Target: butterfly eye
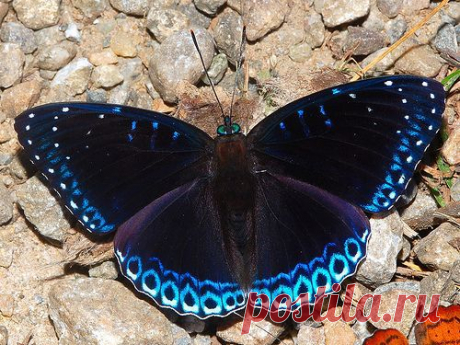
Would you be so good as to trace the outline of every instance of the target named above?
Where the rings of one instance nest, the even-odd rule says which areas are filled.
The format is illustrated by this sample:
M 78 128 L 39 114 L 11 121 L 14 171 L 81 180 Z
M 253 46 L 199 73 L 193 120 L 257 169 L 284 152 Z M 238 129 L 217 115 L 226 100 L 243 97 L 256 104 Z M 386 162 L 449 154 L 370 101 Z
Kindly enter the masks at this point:
M 225 135 L 236 134 L 240 132 L 241 128 L 238 124 L 232 124 L 231 126 L 223 125 L 219 126 L 217 129 L 217 134 L 220 136 Z
M 236 134 L 239 133 L 241 128 L 240 127 L 238 124 L 233 124 L 232 127 L 232 134 Z
M 217 133 L 220 137 L 221 135 L 225 135 L 227 134 L 226 130 L 226 126 L 222 125 L 217 128 Z

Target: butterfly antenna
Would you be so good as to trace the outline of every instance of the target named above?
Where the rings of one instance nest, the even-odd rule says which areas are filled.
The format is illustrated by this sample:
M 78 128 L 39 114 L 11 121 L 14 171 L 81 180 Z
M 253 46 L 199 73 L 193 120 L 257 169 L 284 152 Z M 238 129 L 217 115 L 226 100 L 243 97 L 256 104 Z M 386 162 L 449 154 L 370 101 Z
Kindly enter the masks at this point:
M 246 27 L 247 26 L 243 25 L 242 34 L 239 50 L 239 55 L 236 67 L 235 75 L 235 79 L 233 88 L 231 101 L 230 110 L 230 119 L 233 115 L 233 110 L 234 100 L 236 92 L 238 77 L 238 72 L 241 67 L 243 59 L 244 45 L 244 44 L 246 40 Z
M 222 105 L 216 93 L 214 84 L 208 73 L 202 54 L 199 48 L 197 40 L 195 34 L 193 30 L 190 30 L 193 42 L 198 53 L 204 70 L 211 87 L 217 102 L 220 108 L 222 115 L 223 118 L 225 118 L 225 113 Z

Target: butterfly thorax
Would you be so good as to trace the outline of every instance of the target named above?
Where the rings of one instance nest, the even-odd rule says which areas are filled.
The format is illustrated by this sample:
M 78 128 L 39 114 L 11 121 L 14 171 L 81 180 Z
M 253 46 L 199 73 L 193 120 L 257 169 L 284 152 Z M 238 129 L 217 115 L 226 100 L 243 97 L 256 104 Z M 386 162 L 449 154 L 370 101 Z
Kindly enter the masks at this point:
M 249 169 L 249 162 L 245 136 L 241 134 L 220 136 L 216 140 L 215 156 L 216 174 L 213 179 L 215 200 L 221 224 L 224 240 L 224 246 L 231 271 L 236 273 L 235 277 L 243 287 L 249 285 L 253 275 L 254 259 L 253 255 L 255 239 L 253 221 L 255 186 L 255 180 Z

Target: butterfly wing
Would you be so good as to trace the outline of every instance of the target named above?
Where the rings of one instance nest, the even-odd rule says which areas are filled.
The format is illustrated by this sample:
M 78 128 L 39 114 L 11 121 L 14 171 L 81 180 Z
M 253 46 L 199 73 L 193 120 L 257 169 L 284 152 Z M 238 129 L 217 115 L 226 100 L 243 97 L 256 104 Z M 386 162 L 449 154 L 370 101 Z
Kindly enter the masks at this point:
M 381 212 L 389 209 L 403 192 L 424 152 L 440 127 L 445 103 L 445 93 L 442 85 L 434 80 L 410 76 L 394 76 L 371 79 L 347 84 L 319 92 L 293 102 L 278 110 L 258 124 L 248 135 L 257 164 L 257 170 L 275 172 L 320 187 L 369 212 Z
M 213 148 L 213 141 L 208 135 L 194 127 L 174 118 L 155 112 L 118 105 L 79 103 L 55 103 L 28 110 L 16 118 L 15 126 L 19 139 L 27 155 L 52 186 L 60 195 L 66 206 L 89 231 L 97 233 L 106 233 L 114 230 L 116 226 L 125 221 L 152 201 L 174 189 L 209 174 L 209 164 Z
M 233 311 L 243 308 L 245 300 L 243 292 L 232 276 L 224 253 L 222 233 L 210 186 L 209 180 L 201 179 L 179 187 L 154 201 L 118 228 L 115 238 L 115 252 L 124 275 L 132 281 L 137 290 L 146 294 L 152 298 L 161 306 L 173 309 L 180 314 L 190 314 L 203 318 L 214 316 L 224 316 Z

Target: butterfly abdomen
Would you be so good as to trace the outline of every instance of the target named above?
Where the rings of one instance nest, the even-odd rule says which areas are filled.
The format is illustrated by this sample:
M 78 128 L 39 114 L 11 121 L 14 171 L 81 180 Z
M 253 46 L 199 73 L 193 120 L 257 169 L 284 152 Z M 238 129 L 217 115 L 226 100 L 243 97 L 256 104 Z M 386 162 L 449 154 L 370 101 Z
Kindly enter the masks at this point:
M 255 235 L 253 223 L 255 180 L 249 169 L 246 142 L 246 136 L 239 134 L 220 137 L 216 140 L 215 161 L 217 169 L 214 178 L 214 198 L 219 215 L 224 241 L 224 248 L 231 271 L 235 273 L 235 277 L 243 287 L 249 287 L 252 281 L 254 269 L 254 255 Z

